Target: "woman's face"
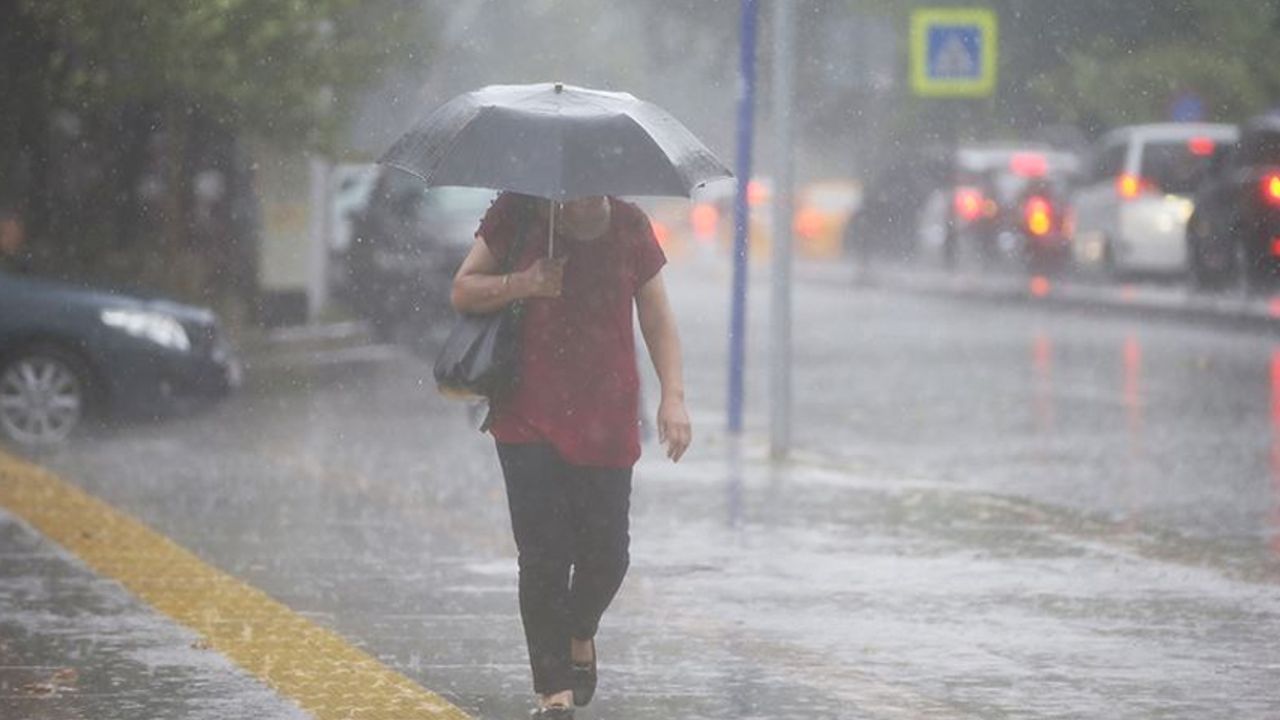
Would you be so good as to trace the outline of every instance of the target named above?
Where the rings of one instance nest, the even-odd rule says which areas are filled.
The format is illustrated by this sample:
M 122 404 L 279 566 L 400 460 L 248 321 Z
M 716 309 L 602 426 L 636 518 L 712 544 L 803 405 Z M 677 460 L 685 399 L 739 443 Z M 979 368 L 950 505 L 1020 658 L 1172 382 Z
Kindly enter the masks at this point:
M 560 204 L 560 214 L 566 230 L 579 239 L 585 240 L 598 238 L 607 230 L 610 219 L 610 206 L 606 196 L 588 196 L 567 201 Z

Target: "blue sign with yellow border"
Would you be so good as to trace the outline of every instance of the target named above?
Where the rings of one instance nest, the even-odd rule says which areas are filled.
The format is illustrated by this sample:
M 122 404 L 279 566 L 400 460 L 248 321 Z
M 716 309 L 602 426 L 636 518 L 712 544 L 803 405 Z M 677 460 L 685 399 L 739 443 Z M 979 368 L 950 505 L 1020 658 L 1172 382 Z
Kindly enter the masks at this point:
M 993 10 L 979 8 L 924 8 L 912 12 L 910 30 L 910 77 L 913 94 L 925 97 L 987 97 L 993 93 L 996 85 L 997 38 L 998 22 Z

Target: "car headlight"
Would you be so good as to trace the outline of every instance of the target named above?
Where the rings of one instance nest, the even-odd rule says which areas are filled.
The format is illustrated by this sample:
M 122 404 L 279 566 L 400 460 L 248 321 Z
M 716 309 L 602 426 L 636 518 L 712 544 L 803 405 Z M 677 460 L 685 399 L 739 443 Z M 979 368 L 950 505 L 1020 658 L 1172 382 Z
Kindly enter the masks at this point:
M 191 347 L 190 340 L 184 327 L 173 317 L 161 313 L 133 310 L 110 309 L 101 311 L 100 319 L 105 325 L 122 331 L 131 336 L 147 340 L 169 349 L 180 351 L 188 351 Z
M 1191 199 L 1180 198 L 1176 206 L 1177 215 L 1182 224 L 1186 225 L 1194 211 L 1194 203 Z

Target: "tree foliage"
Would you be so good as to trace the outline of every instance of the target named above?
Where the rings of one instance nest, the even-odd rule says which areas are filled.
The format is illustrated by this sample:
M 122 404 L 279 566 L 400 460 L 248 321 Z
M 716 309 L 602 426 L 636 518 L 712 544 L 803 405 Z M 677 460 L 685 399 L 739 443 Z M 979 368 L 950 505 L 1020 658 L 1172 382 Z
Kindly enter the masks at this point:
M 413 4 L 403 0 L 171 0 L 160 4 L 146 0 L 19 0 L 16 12 L 26 15 L 36 31 L 52 39 L 53 50 L 47 58 L 54 103 L 82 109 L 131 103 L 175 103 L 277 143 L 322 144 L 342 117 L 336 98 L 369 82 L 377 73 L 400 58 L 412 44 L 406 19 L 414 15 Z
M 1228 4 L 1211 0 L 1184 0 L 1174 3 L 1148 1 L 1128 3 L 1080 3 L 1076 13 L 1089 12 L 1077 20 L 1082 26 L 1074 45 L 1059 54 L 1063 62 L 1031 79 L 1031 94 L 1063 119 L 1098 130 L 1110 126 L 1170 118 L 1170 105 L 1179 95 L 1190 94 L 1201 99 L 1207 120 L 1234 122 L 1272 107 L 1280 98 L 1280 66 L 1268 61 L 1280 23 L 1280 3 L 1273 0 L 1234 0 Z
M 207 296 L 232 279 L 239 288 L 253 283 L 254 231 L 251 176 L 244 161 L 243 139 L 251 138 L 282 149 L 331 148 L 359 93 L 395 64 L 424 51 L 412 32 L 421 25 L 418 5 L 410 0 L 102 0 L 0 0 L 0 45 L 6 57 L 0 73 L 0 113 L 7 120 L 0 129 L 0 212 L 18 213 L 27 227 L 29 255 L 63 274 L 97 274 L 115 264 L 129 269 L 123 274 L 186 296 Z

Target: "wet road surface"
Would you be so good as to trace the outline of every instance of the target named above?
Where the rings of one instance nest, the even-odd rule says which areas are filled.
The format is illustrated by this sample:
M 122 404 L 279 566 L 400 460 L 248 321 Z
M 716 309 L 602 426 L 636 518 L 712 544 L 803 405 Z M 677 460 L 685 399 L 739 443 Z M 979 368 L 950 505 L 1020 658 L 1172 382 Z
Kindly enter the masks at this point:
M 1280 541 L 1280 480 L 1273 341 L 1240 333 L 931 299 L 802 278 L 796 289 L 796 460 L 783 466 L 765 463 L 767 284 L 754 284 L 747 435 L 739 445 L 723 435 L 728 269 L 697 263 L 672 269 L 670 283 L 685 342 L 696 441 L 686 461 L 672 467 L 650 446 L 635 476 L 632 573 L 601 628 L 601 692 L 582 718 L 878 718 L 953 717 L 1266 718 L 1280 715 Z M 528 706 L 528 672 L 516 608 L 514 551 L 492 444 L 469 428 L 467 410 L 436 397 L 426 364 L 410 355 L 372 354 L 368 362 L 261 367 L 241 396 L 207 414 L 168 423 L 96 433 L 41 463 L 413 679 L 479 718 L 523 718 Z M 37 657 L 61 652 L 47 637 L 74 632 L 78 612 L 61 626 L 32 608 L 51 601 L 10 590 L 47 572 L 27 563 L 51 550 L 9 519 L 0 564 L 0 634 L 30 662 L 94 665 L 104 630 L 88 625 L 78 658 Z M 85 690 L 79 706 L 94 718 L 139 716 Z M 153 673 L 184 663 L 178 655 L 151 659 Z M 201 672 L 231 684 L 251 681 L 205 667 Z M 151 688 L 136 668 L 117 680 Z M 293 717 L 284 703 L 258 716 Z

